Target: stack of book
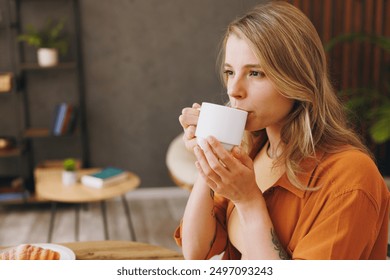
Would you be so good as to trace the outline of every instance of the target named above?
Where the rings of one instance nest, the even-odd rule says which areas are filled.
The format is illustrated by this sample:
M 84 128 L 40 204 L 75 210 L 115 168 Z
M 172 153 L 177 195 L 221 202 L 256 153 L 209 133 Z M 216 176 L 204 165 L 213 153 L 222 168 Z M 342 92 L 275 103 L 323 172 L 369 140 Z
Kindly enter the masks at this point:
M 82 184 L 86 186 L 96 188 L 100 188 L 118 183 L 119 183 L 127 179 L 128 175 L 129 174 L 125 171 L 121 169 L 112 167 L 108 167 L 96 173 L 82 176 L 81 179 Z
M 75 127 L 77 112 L 76 107 L 70 104 L 66 103 L 62 103 L 58 105 L 57 104 L 55 112 L 55 116 L 52 128 L 52 134 L 58 136 L 65 135 L 73 133 L 73 131 Z

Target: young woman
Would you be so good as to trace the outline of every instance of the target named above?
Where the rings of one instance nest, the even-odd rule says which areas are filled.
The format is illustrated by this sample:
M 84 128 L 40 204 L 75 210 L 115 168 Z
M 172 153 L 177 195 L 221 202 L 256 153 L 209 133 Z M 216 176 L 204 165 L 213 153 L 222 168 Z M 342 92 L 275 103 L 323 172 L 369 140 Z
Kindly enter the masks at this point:
M 223 252 L 223 259 L 386 259 L 389 210 L 389 192 L 369 153 L 356 135 L 347 126 L 343 110 L 328 79 L 325 53 L 315 28 L 302 12 L 286 2 L 270 2 L 258 6 L 244 16 L 234 21 L 228 26 L 223 43 L 221 67 L 231 106 L 247 111 L 246 136 L 241 147 L 236 147 L 228 153 L 214 137 L 206 139 L 206 147 L 203 151 L 196 145 L 195 132 L 200 106 L 195 103 L 192 108 L 184 108 L 179 120 L 185 131 L 184 140 L 187 148 L 193 150 L 197 158 L 196 164 L 199 174 L 188 201 L 182 222 L 175 235 L 178 244 L 182 246 L 184 257 L 188 259 L 206 259 Z

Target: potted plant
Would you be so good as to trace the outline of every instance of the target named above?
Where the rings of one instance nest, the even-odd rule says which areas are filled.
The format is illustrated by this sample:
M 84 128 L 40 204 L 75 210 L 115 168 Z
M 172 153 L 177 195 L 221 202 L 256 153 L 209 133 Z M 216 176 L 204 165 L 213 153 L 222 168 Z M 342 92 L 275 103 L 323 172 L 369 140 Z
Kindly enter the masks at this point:
M 390 87 L 389 78 L 383 80 L 384 85 L 381 89 L 373 87 L 364 87 L 344 89 L 339 92 L 340 96 L 345 102 L 346 107 L 351 114 L 352 119 L 356 122 L 362 133 L 373 151 L 381 145 L 389 144 L 390 138 Z M 340 35 L 332 39 L 324 46 L 326 51 L 330 51 L 337 45 L 343 43 L 356 42 L 368 42 L 373 45 L 390 54 L 390 38 L 382 36 L 362 33 L 349 33 Z M 389 77 L 390 69 L 390 65 L 386 65 L 385 73 L 385 77 Z M 384 174 L 388 185 L 390 189 L 390 174 Z
M 50 18 L 41 30 L 37 30 L 36 28 L 31 25 L 26 25 L 26 32 L 18 36 L 18 39 L 25 42 L 29 45 L 37 48 L 37 52 L 38 64 L 42 67 L 50 67 L 54 66 L 58 64 L 58 60 L 59 53 L 62 55 L 66 54 L 68 47 L 68 42 L 63 30 L 64 28 L 64 19 L 57 22 L 53 22 Z
M 388 93 L 390 92 L 390 85 L 387 79 L 384 93 L 375 88 L 364 87 L 360 88 L 343 89 L 340 93 L 341 98 L 345 101 L 346 106 L 354 115 L 359 117 L 361 125 L 363 126 L 363 131 L 367 133 L 371 140 L 376 144 L 381 144 L 390 140 L 390 97 Z M 383 50 L 390 53 L 390 38 L 376 35 L 372 35 L 361 33 L 349 33 L 337 36 L 325 44 L 325 50 L 330 51 L 332 48 L 341 43 L 346 43 L 355 41 L 371 43 Z M 390 64 L 386 70 L 390 72 Z
M 63 167 L 64 169 L 62 175 L 62 179 L 63 185 L 65 185 L 67 186 L 75 184 L 77 180 L 76 167 L 76 160 L 72 158 L 68 158 L 63 161 Z

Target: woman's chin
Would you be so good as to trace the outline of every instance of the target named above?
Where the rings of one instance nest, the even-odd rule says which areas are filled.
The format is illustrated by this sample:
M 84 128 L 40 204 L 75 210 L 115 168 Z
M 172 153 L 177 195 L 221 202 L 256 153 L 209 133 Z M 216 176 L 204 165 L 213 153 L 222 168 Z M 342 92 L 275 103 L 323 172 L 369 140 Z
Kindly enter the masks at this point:
M 257 132 L 264 129 L 266 127 L 258 126 L 251 126 L 251 125 L 247 123 L 245 127 L 245 130 L 252 133 L 253 132 Z

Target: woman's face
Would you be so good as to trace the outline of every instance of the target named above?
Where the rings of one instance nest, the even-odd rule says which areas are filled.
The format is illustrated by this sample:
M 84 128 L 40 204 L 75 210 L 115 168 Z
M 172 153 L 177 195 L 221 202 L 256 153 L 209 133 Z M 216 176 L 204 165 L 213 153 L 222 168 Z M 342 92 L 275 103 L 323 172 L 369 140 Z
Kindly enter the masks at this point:
M 246 125 L 246 130 L 251 131 L 256 131 L 268 127 L 280 128 L 284 120 L 292 108 L 294 101 L 283 96 L 278 92 L 269 78 L 265 75 L 259 60 L 255 55 L 247 42 L 232 33 L 228 38 L 226 45 L 225 61 L 224 66 L 224 73 L 227 83 L 227 91 L 232 107 L 242 109 L 248 112 L 248 119 Z

